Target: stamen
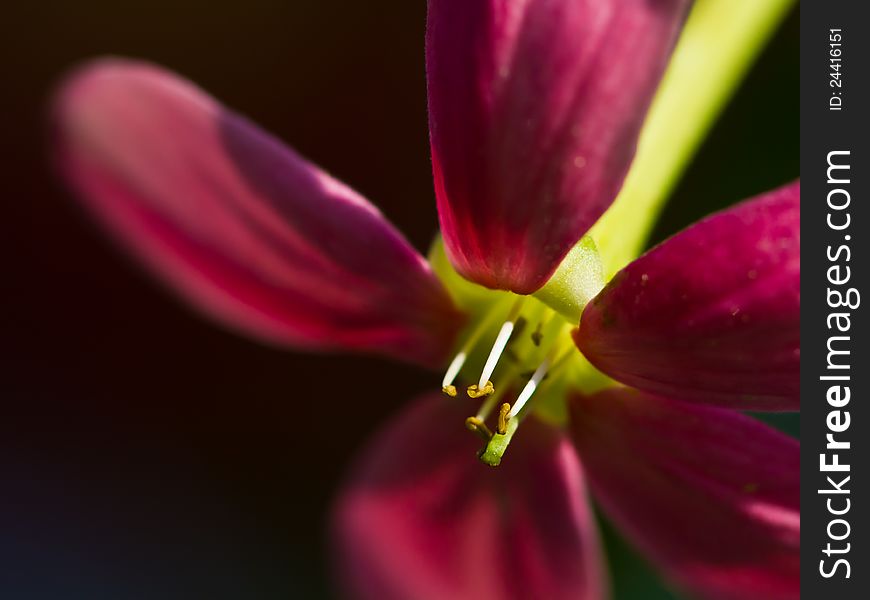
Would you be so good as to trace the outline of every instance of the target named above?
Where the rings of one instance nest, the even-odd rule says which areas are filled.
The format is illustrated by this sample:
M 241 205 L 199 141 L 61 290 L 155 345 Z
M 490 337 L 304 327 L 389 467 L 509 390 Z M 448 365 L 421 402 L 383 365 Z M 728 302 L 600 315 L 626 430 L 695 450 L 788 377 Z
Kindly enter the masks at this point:
M 478 388 L 483 388 L 485 384 L 490 378 L 493 373 L 514 329 L 514 321 L 506 321 L 502 326 L 494 343 L 479 379 Z
M 497 427 L 497 431 L 500 435 L 504 435 L 507 431 L 507 422 L 509 418 L 509 413 L 511 409 L 511 405 L 508 403 L 503 403 L 500 408 Z
M 456 397 L 456 389 L 453 384 L 456 378 L 459 374 L 469 354 L 484 333 L 493 325 L 498 314 L 497 312 L 492 312 L 484 319 L 470 335 L 463 345 L 461 349 L 451 362 L 442 380 L 442 391 L 449 396 Z
M 464 349 L 456 355 L 450 364 L 446 372 L 442 381 L 442 391 L 449 396 L 454 397 L 457 395 L 456 387 L 452 385 L 455 379 L 458 375 L 467 358 L 467 353 Z
M 472 416 L 467 418 L 465 422 L 466 428 L 480 436 L 483 440 L 483 441 L 488 443 L 493 438 L 493 433 L 481 419 Z
M 481 405 L 476 415 L 479 419 L 484 420 L 488 418 L 493 409 L 498 403 L 500 399 L 510 387 L 509 384 L 505 386 L 502 386 L 487 397 L 485 401 Z M 516 366 L 511 366 L 505 373 L 505 381 L 512 381 L 516 375 Z
M 497 375 L 502 383 L 484 401 L 475 417 L 469 417 L 466 426 L 486 440 L 486 445 L 478 454 L 481 461 L 490 466 L 498 466 L 521 422 L 529 411 L 528 403 L 538 389 L 546 386 L 545 379 L 556 372 L 571 357 L 577 355 L 573 344 L 566 350 L 563 333 L 570 326 L 554 313 L 542 316 L 531 341 L 534 347 L 527 341 L 507 347 L 509 341 L 519 330 L 517 323 L 518 310 L 516 305 L 499 332 L 484 368 L 484 374 L 487 378 L 483 389 L 488 389 L 491 383 L 488 378 L 495 370 L 500 354 L 507 354 L 512 350 L 519 352 L 518 361 L 509 363 Z M 541 360 L 537 368 L 527 374 L 528 379 L 513 405 L 502 400 L 505 393 L 512 390 L 520 374 L 532 360 Z M 499 407 L 494 432 L 479 428 L 497 406 Z M 476 397 L 482 395 L 480 386 L 469 386 L 469 395 Z
M 510 339 L 519 315 L 526 299 L 525 297 L 521 296 L 514 302 L 506 321 L 503 323 L 488 357 L 478 382 L 478 389 L 482 389 L 490 379 L 507 344 Z
M 474 399 L 491 395 L 494 391 L 494 387 L 491 381 L 487 380 L 485 384 L 481 387 L 475 384 L 472 385 L 467 388 L 467 393 L 469 397 Z
M 532 396 L 540 383 L 546 375 L 551 363 L 551 357 L 547 357 L 539 366 L 534 373 L 531 378 L 524 387 L 510 411 L 508 418 L 516 417 L 519 412 Z

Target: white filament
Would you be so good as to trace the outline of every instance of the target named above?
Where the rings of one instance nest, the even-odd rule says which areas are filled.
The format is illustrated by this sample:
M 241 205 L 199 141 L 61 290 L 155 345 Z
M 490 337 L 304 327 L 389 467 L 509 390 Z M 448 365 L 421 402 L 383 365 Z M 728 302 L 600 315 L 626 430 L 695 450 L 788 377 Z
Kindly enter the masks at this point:
M 540 383 L 545 376 L 550 366 L 550 359 L 546 357 L 536 370 L 521 392 L 508 414 L 508 418 L 512 418 L 516 416 L 532 396 Z
M 485 364 L 478 383 L 478 389 L 483 389 L 493 373 L 514 329 L 514 321 L 507 321 L 503 323 Z
M 452 384 L 458 375 L 467 358 L 467 354 L 465 351 L 461 351 L 454 357 L 447 370 L 442 381 L 442 388 L 446 387 Z

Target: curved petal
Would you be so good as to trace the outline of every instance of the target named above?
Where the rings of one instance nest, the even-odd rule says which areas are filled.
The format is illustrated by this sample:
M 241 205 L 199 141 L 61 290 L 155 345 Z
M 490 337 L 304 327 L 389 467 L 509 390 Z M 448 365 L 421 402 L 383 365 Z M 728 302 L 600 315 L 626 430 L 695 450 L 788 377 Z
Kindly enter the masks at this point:
M 703 598 L 721 600 L 790 600 L 799 598 L 800 521 L 799 504 L 799 442 L 751 418 L 732 411 L 657 398 L 629 388 L 613 388 L 593 396 L 571 398 L 570 409 L 573 438 L 588 475 L 591 491 L 614 522 L 676 583 Z
M 800 183 L 794 183 L 708 218 L 669 239 L 623 269 L 585 309 L 575 339 L 580 350 L 599 369 L 623 383 L 674 398 L 752 410 L 799 410 L 800 208 Z
M 513 439 L 510 457 L 495 469 L 484 465 L 474 456 L 481 443 L 463 427 L 469 408 L 462 402 L 431 395 L 419 401 L 390 424 L 366 451 L 334 512 L 333 531 L 343 580 L 349 597 L 374 600 L 519 599 L 533 598 L 591 600 L 605 596 L 601 561 L 594 522 L 586 500 L 580 466 L 571 444 L 558 430 L 529 419 Z
M 64 175 L 112 234 L 187 300 L 220 321 L 263 340 L 310 349 L 348 349 L 370 351 L 425 364 L 439 363 L 448 349 L 459 319 L 445 291 L 419 253 L 364 199 L 183 80 L 152 65 L 124 60 L 101 60 L 75 72 L 58 93 L 54 111 L 59 163 Z
M 431 143 L 438 208 L 448 253 L 458 272 L 485 286 L 529 294 L 544 285 L 565 255 L 613 202 L 631 161 L 642 122 L 683 20 L 689 0 L 429 0 L 426 62 L 427 66 Z

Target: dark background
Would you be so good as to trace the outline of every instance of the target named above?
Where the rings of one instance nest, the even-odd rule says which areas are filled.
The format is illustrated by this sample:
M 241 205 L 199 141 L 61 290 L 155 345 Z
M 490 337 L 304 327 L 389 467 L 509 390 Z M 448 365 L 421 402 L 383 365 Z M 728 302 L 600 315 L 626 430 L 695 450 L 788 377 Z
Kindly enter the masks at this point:
M 48 168 L 44 108 L 56 78 L 80 59 L 110 53 L 146 58 L 177 70 L 264 126 L 370 198 L 423 250 L 435 232 L 436 220 L 428 153 L 423 62 L 424 1 L 345 2 L 318 0 L 224 2 L 84 1 L 5 5 L 0 39 L 2 188 L 0 231 L 0 333 L 0 597 L 10 599 L 328 598 L 331 584 L 324 533 L 325 515 L 349 459 L 380 422 L 418 391 L 438 385 L 438 376 L 368 358 L 302 355 L 265 348 L 215 328 L 186 309 L 121 256 L 80 213 Z M 793 13 L 714 131 L 674 197 L 656 234 L 659 238 L 710 211 L 798 176 L 798 18 Z M 668 597 L 653 589 L 650 571 L 609 532 L 617 599 Z M 797 420 L 782 421 L 794 431 Z

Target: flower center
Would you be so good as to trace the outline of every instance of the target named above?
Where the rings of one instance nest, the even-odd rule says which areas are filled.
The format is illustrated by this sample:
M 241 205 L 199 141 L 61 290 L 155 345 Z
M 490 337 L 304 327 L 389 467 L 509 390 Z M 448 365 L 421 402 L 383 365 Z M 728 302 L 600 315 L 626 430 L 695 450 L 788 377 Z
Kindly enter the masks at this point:
M 504 452 L 522 420 L 534 409 L 536 392 L 554 381 L 561 366 L 577 352 L 569 335 L 572 325 L 560 315 L 534 298 L 522 296 L 515 298 L 506 313 L 501 304 L 483 317 L 449 365 L 442 381 L 442 392 L 455 398 L 458 394 L 455 382 L 464 371 L 478 372 L 472 367 L 466 368 L 468 363 L 481 362 L 485 354 L 478 376 L 468 378 L 477 382 L 467 386 L 465 394 L 472 399 L 482 399 L 476 413 L 465 420 L 466 427 L 480 437 L 486 444 L 478 455 L 483 462 L 492 466 L 498 465 Z M 510 394 L 516 394 L 512 403 L 504 400 Z

